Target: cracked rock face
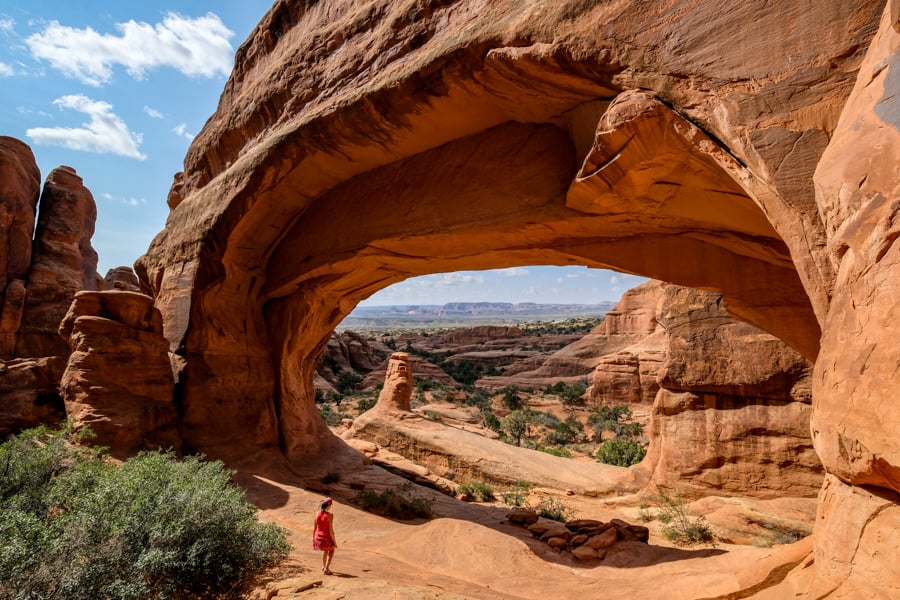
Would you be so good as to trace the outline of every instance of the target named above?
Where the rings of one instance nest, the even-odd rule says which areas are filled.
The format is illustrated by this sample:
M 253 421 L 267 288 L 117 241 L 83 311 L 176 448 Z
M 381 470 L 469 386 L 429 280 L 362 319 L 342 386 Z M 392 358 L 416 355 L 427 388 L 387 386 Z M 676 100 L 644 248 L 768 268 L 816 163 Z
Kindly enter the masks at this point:
M 170 219 L 138 266 L 143 288 L 153 291 L 171 347 L 184 359 L 183 430 L 186 445 L 212 452 L 227 445 L 276 446 L 297 460 L 335 443 L 316 416 L 312 385 L 315 361 L 335 326 L 358 302 L 392 283 L 426 273 L 537 264 L 609 267 L 691 287 L 720 292 L 730 313 L 778 337 L 814 364 L 812 436 L 829 477 L 823 506 L 836 507 L 864 484 L 892 494 L 900 490 L 896 400 L 896 285 L 900 272 L 896 236 L 900 157 L 897 2 L 747 1 L 723 11 L 717 2 L 583 2 L 479 3 L 468 1 L 277 2 L 240 49 L 218 109 L 194 142 L 169 196 Z M 879 570 L 875 540 L 847 561 L 818 537 L 816 563 L 849 565 L 833 576 L 847 591 L 873 580 L 863 562 Z M 832 531 L 853 520 L 864 531 L 865 514 L 823 509 L 819 531 Z M 812 596 L 827 590 L 822 579 L 810 582 Z

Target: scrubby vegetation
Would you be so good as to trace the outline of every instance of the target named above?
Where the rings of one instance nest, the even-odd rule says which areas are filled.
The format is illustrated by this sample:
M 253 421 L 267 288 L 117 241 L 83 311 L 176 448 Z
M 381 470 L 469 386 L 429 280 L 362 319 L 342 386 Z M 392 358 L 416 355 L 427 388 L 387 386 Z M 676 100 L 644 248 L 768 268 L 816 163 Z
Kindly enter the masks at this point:
M 555 497 L 549 496 L 544 498 L 534 507 L 535 511 L 539 516 L 565 523 L 574 518 L 574 514 L 571 508 L 561 500 Z
M 467 500 L 472 500 L 482 502 L 489 502 L 495 500 L 495 495 L 492 487 L 488 484 L 484 482 L 476 480 L 461 484 L 457 489 L 457 493 Z
M 411 520 L 421 518 L 429 519 L 433 516 L 432 507 L 434 501 L 415 495 L 413 485 L 407 482 L 394 488 L 389 488 L 379 492 L 372 490 L 362 490 L 356 495 L 356 500 L 363 509 L 380 515 L 400 520 Z
M 664 524 L 662 531 L 664 537 L 677 545 L 693 545 L 704 543 L 715 544 L 715 536 L 709 523 L 702 517 L 694 517 L 689 514 L 684 499 L 679 495 L 672 495 L 665 490 L 657 487 L 657 509 L 656 518 Z
M 632 440 L 626 440 L 614 439 L 603 442 L 597 452 L 596 459 L 603 463 L 617 466 L 628 467 L 638 463 L 646 456 L 646 448 Z
M 523 507 L 527 505 L 527 498 L 531 485 L 529 482 L 522 480 L 517 480 L 511 489 L 501 492 L 501 498 L 506 505 L 516 507 Z
M 81 447 L 71 432 L 40 428 L 26 431 L 0 447 L 0 599 L 34 598 L 199 599 L 239 597 L 242 589 L 255 574 L 285 558 L 290 548 L 283 528 L 257 522 L 256 509 L 230 481 L 231 473 L 219 462 L 206 462 L 199 456 L 179 460 L 170 452 L 146 452 L 117 465 L 107 458 L 102 449 Z

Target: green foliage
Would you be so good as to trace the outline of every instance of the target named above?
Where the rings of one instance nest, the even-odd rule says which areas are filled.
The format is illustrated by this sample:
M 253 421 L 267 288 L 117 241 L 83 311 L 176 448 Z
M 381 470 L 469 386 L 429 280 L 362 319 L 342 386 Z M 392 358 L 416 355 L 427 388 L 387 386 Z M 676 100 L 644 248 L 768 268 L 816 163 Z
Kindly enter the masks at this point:
M 342 395 L 348 395 L 352 393 L 362 381 L 362 377 L 355 373 L 344 371 L 339 374 L 335 387 L 338 392 Z
M 352 416 L 348 414 L 338 412 L 333 409 L 330 404 L 319 404 L 319 412 L 321 417 L 326 424 L 331 427 L 339 425 L 344 418 L 352 418 Z
M 587 385 L 582 382 L 578 382 L 571 384 L 567 384 L 561 381 L 557 381 L 554 385 L 548 387 L 547 392 L 558 396 L 563 404 L 568 406 L 578 404 L 582 402 L 582 398 L 587 390 Z
M 512 489 L 501 492 L 501 497 L 504 503 L 509 506 L 520 507 L 527 506 L 527 498 L 531 485 L 529 482 L 522 480 L 517 480 L 514 484 Z
M 488 412 L 481 412 L 484 426 L 496 432 L 501 431 L 501 421 L 493 413 L 488 411 Z
M 535 449 L 542 452 L 556 456 L 566 458 L 572 458 L 572 452 L 566 448 L 561 446 L 549 446 L 539 445 L 535 447 Z
M 561 500 L 555 497 L 549 496 L 544 498 L 534 507 L 539 516 L 550 519 L 562 522 L 566 522 L 572 519 L 574 515 L 572 509 Z
M 646 454 L 646 449 L 638 443 L 632 440 L 625 440 L 615 439 L 606 441 L 600 446 L 596 456 L 599 461 L 606 464 L 621 466 L 626 467 L 639 463 L 643 459 Z
M 274 524 L 259 524 L 255 509 L 230 481 L 231 473 L 219 462 L 206 462 L 197 456 L 178 461 L 171 452 L 143 453 L 116 467 L 101 451 L 72 445 L 64 433 L 44 429 L 32 430 L 0 446 L 0 599 L 38 598 L 199 599 L 236 597 L 253 575 L 283 559 L 290 550 L 285 531 Z
M 484 482 L 478 480 L 462 484 L 457 488 L 457 493 L 462 495 L 468 499 L 483 502 L 493 501 L 495 497 L 493 489 L 490 485 Z
M 683 498 L 679 495 L 671 496 L 661 488 L 657 487 L 657 500 L 658 508 L 656 517 L 664 524 L 662 531 L 665 538 L 678 545 L 693 545 L 701 543 L 709 543 L 715 545 L 715 537 L 709 523 L 702 517 L 694 517 L 690 516 Z
M 431 410 L 423 410 L 423 416 L 427 419 L 431 421 L 437 422 L 441 422 L 442 418 L 441 414 L 435 411 Z
M 357 414 L 360 415 L 374 407 L 377 402 L 377 397 L 373 395 L 374 396 L 364 397 L 359 399 L 356 406 Z
M 443 370 L 455 380 L 464 386 L 471 387 L 482 375 L 484 371 L 483 367 L 467 360 L 462 360 L 457 362 L 444 362 L 440 365 Z
M 531 423 L 551 429 L 555 429 L 562 422 L 555 415 L 549 412 L 537 411 L 529 411 L 528 413 Z
M 502 403 L 504 407 L 514 411 L 522 408 L 523 402 L 518 389 L 514 386 L 509 386 L 500 391 L 503 394 Z
M 388 488 L 379 493 L 372 490 L 362 490 L 356 495 L 356 500 L 364 510 L 399 520 L 411 520 L 419 518 L 429 518 L 433 516 L 432 508 L 433 501 L 414 495 L 412 484 L 407 482 L 395 488 Z
M 614 432 L 617 437 L 640 437 L 643 433 L 642 427 L 637 423 L 621 422 L 631 420 L 632 416 L 631 409 L 624 405 L 620 405 L 615 407 L 603 406 L 598 409 L 593 410 L 589 416 L 588 421 L 595 430 L 597 441 L 600 441 L 600 435 L 602 431 L 607 431 Z
M 482 411 L 489 410 L 491 407 L 491 399 L 485 390 L 480 389 L 476 389 L 473 393 L 466 396 L 465 404 L 468 406 L 474 406 L 478 408 Z
M 515 445 L 520 446 L 523 438 L 527 433 L 529 422 L 529 418 L 528 414 L 520 410 L 514 410 L 500 421 L 501 429 L 506 435 L 510 439 L 514 441 Z
M 390 349 L 395 351 L 397 347 L 396 342 L 396 340 L 392 337 L 385 340 L 384 339 L 384 344 Z

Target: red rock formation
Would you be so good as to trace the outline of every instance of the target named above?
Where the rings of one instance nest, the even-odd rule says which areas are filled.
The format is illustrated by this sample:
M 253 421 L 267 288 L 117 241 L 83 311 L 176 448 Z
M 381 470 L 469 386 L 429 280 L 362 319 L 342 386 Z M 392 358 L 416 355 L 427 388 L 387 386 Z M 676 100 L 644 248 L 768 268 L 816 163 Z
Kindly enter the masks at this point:
M 96 437 L 93 442 L 109 447 L 114 456 L 126 457 L 142 449 L 161 447 L 179 450 L 178 417 L 174 401 L 174 382 L 167 341 L 162 334 L 162 320 L 150 297 L 138 293 L 122 291 L 78 292 L 59 329 L 59 333 L 68 343 L 72 350 L 60 384 L 68 416 L 79 426 L 90 426 Z
M 813 449 L 809 432 L 811 365 L 777 338 L 732 318 L 722 305 L 718 294 L 665 285 L 656 316 L 665 332 L 665 361 L 656 378 L 661 389 L 656 396 L 650 426 L 651 442 L 647 457 L 638 468 L 652 471 L 653 482 L 689 495 L 737 494 L 767 498 L 784 496 L 815 496 L 822 484 L 822 466 Z
M 37 204 L 40 190 L 40 174 L 34 157 L 29 147 L 15 138 L 0 136 L 0 360 L 13 358 L 15 349 L 15 339 L 20 323 L 24 300 L 25 281 L 31 264 L 32 242 Z
M 57 333 L 60 322 L 65 315 L 77 291 L 97 289 L 97 255 L 90 243 L 96 218 L 96 206 L 91 194 L 75 171 L 69 167 L 59 167 L 51 172 L 45 183 L 38 206 L 38 219 L 34 237 L 34 251 L 28 275 L 23 311 L 14 354 L 21 357 L 66 356 L 69 350 Z
M 291 459 L 300 460 L 334 443 L 315 413 L 312 385 L 315 360 L 335 326 L 358 302 L 391 283 L 425 273 L 533 264 L 606 266 L 699 289 L 720 291 L 729 312 L 775 335 L 816 363 L 814 435 L 825 466 L 838 482 L 826 487 L 827 507 L 878 486 L 890 495 L 900 491 L 895 407 L 897 305 L 892 284 L 898 276 L 894 207 L 898 198 L 896 100 L 897 4 L 829 0 L 738 3 L 724 10 L 715 2 L 525 3 L 321 1 L 314 4 L 278 0 L 236 56 L 236 65 L 217 110 L 189 149 L 183 176 L 173 185 L 170 219 L 140 264 L 142 284 L 157 295 L 168 338 L 185 360 L 185 433 L 192 446 L 214 449 L 237 443 L 247 448 L 281 443 Z M 869 503 L 875 512 L 823 511 L 820 530 L 856 531 L 843 548 L 861 548 L 851 556 L 817 539 L 815 570 L 841 565 L 810 594 L 820 596 L 842 585 L 871 592 L 876 573 L 895 574 L 873 536 L 872 519 L 894 520 L 892 511 Z
M 59 425 L 66 417 L 65 408 L 59 390 L 59 382 L 65 367 L 65 359 L 61 357 L 46 357 L 42 358 L 28 358 L 0 361 L 0 437 L 44 424 L 51 426 Z
M 103 280 L 101 288 L 104 290 L 118 290 L 140 292 L 140 285 L 136 275 L 131 267 L 124 266 L 120 266 L 109 270 Z
M 394 413 L 411 411 L 410 401 L 413 388 L 413 373 L 410 365 L 409 354 L 402 352 L 395 352 L 389 359 L 384 380 L 384 384 L 374 408 L 378 412 L 387 412 Z

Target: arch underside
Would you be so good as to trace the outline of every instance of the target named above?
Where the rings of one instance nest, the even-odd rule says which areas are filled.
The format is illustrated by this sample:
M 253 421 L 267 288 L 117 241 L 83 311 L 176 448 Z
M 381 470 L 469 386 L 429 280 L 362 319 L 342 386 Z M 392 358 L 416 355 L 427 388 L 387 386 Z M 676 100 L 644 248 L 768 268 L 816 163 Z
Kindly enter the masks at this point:
M 580 265 L 618 270 L 693 287 L 722 292 L 732 313 L 784 339 L 810 358 L 815 358 L 818 326 L 787 248 L 761 210 L 735 178 L 742 166 L 703 134 L 653 98 L 640 94 L 614 102 L 609 110 L 641 104 L 641 112 L 614 130 L 600 131 L 591 148 L 581 155 L 569 129 L 554 123 L 508 122 L 358 175 L 320 196 L 286 226 L 267 263 L 260 295 L 272 344 L 279 349 L 278 419 L 283 443 L 291 455 L 307 453 L 307 437 L 291 433 L 308 425 L 312 375 L 310 367 L 328 334 L 358 302 L 383 288 L 410 277 L 432 273 L 531 265 Z

